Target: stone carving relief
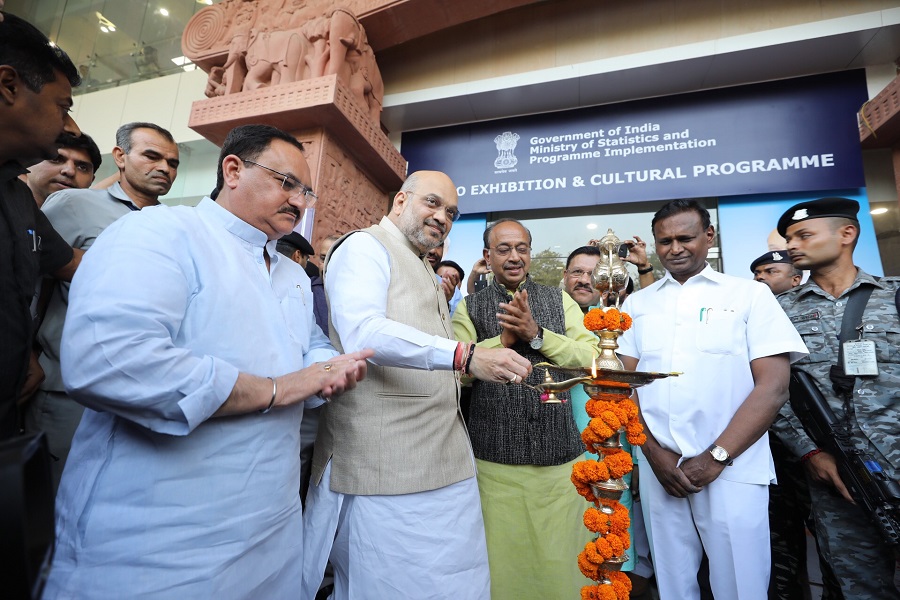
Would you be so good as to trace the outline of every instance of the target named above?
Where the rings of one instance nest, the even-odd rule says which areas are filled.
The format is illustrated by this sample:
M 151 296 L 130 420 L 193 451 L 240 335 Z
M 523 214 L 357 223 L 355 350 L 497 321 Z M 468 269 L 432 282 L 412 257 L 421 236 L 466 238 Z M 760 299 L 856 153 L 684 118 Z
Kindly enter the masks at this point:
M 316 207 L 314 226 L 315 237 L 319 239 L 334 233 L 343 233 L 372 224 L 377 223 L 386 212 L 388 201 L 387 194 L 376 186 L 360 170 L 352 156 L 335 139 L 325 145 L 322 159 L 322 172 L 319 180 L 324 194 L 340 200 Z
M 383 81 L 364 29 L 354 14 L 346 8 L 334 8 L 331 2 L 313 2 L 306 0 L 227 0 L 198 12 L 187 25 L 182 40 L 184 55 L 201 65 L 209 74 L 205 95 L 212 97 L 330 75 L 337 75 L 374 122 L 379 123 L 384 91 Z

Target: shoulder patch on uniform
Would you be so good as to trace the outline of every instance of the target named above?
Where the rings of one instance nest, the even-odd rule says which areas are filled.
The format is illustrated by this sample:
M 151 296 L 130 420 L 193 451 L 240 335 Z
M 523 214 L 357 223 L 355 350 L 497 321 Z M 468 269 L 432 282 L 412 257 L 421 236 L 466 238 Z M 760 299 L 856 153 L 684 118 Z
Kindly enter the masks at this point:
M 821 316 L 819 311 L 815 311 L 807 314 L 791 316 L 789 320 L 793 323 L 803 322 L 811 320 L 818 320 Z

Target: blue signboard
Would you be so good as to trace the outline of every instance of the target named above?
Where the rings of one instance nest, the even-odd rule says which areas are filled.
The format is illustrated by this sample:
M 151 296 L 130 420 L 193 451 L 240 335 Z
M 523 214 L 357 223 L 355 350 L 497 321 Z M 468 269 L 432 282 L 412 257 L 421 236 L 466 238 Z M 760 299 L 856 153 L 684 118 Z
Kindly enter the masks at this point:
M 401 149 L 411 171 L 430 168 L 447 172 L 458 186 L 461 211 L 467 213 L 698 197 L 709 197 L 863 187 L 864 181 L 856 113 L 867 97 L 864 71 L 858 70 L 554 113 L 483 122 L 403 134 Z

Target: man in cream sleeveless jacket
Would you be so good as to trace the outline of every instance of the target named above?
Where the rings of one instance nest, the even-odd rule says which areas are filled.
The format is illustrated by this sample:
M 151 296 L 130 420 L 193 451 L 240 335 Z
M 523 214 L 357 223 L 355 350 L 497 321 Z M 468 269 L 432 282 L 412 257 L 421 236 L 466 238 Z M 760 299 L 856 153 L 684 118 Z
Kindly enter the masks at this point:
M 335 571 L 334 599 L 443 598 L 489 599 L 490 584 L 483 525 L 472 451 L 459 406 L 458 371 L 493 382 L 520 381 L 530 373 L 530 364 L 511 350 L 478 348 L 453 341 L 446 299 L 425 254 L 444 240 L 458 216 L 456 188 L 447 174 L 425 171 L 411 174 L 395 197 L 388 215 L 379 224 L 343 237 L 333 245 L 325 265 L 325 282 L 330 308 L 331 340 L 346 351 L 361 345 L 377 349 L 370 361 L 367 384 L 327 405 L 320 424 L 305 520 L 310 532 L 305 542 L 306 558 L 302 598 L 314 598 L 329 556 Z

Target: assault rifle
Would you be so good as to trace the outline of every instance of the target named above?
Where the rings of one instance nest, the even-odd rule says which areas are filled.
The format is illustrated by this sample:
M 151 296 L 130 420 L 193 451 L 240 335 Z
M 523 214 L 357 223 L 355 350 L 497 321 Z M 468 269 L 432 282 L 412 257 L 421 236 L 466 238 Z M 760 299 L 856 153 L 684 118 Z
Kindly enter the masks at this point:
M 806 430 L 817 446 L 830 453 L 836 460 L 840 476 L 855 501 L 876 525 L 886 544 L 894 549 L 895 553 L 900 549 L 900 484 L 887 476 L 876 459 L 853 447 L 849 431 L 837 418 L 811 376 L 802 370 L 792 368 L 790 384 L 790 399 L 792 407 Z

